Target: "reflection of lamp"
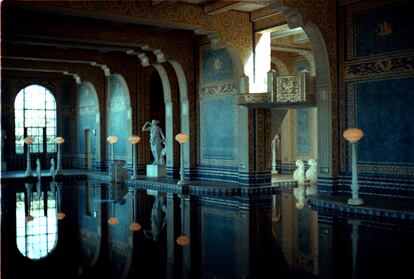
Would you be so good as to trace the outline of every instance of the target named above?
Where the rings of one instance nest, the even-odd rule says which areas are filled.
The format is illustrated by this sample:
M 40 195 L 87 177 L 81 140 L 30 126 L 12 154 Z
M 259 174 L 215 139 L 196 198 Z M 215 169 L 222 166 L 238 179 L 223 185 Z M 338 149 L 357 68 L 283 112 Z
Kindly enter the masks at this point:
M 133 231 L 139 231 L 141 229 L 141 225 L 137 222 L 136 207 L 136 189 L 134 189 L 133 194 L 132 200 L 133 202 L 133 223 L 130 224 L 129 229 Z
M 346 140 L 348 140 L 351 145 L 352 151 L 352 182 L 351 186 L 352 194 L 352 198 L 348 199 L 348 204 L 351 205 L 361 205 L 364 203 L 362 199 L 358 197 L 358 192 L 359 188 L 357 174 L 357 158 L 356 143 L 364 136 L 363 131 L 357 128 L 349 128 L 343 132 L 343 135 Z
M 112 136 L 108 136 L 107 139 L 107 140 L 111 145 L 111 154 L 110 156 L 112 162 L 114 159 L 114 155 L 113 144 L 117 142 L 118 141 L 118 137 L 113 135 Z
M 28 206 L 27 204 L 28 211 L 27 209 L 28 215 L 27 213 L 26 219 L 28 222 L 33 221 L 34 217 L 30 214 L 31 209 L 32 193 L 32 184 L 30 183 L 25 183 L 25 185 L 27 192 L 27 200 Z
M 182 185 L 187 185 L 188 183 L 189 182 L 185 180 L 184 165 L 184 151 L 183 144 L 188 141 L 188 135 L 183 133 L 178 133 L 175 138 L 178 143 L 179 141 L 180 147 L 180 182 L 179 180 L 177 184 Z
M 116 207 L 115 203 L 118 201 L 117 194 L 116 184 L 115 183 L 111 183 L 110 188 L 111 193 L 110 196 L 112 200 L 112 212 L 111 216 L 108 220 L 108 224 L 113 225 L 117 225 L 119 222 L 118 218 L 116 218 L 116 212 L 115 214 Z M 115 137 L 116 138 L 115 141 L 116 143 L 117 138 Z
M 63 144 L 65 140 L 64 139 L 63 137 L 57 137 L 56 140 L 55 140 L 58 145 L 57 163 L 57 167 L 55 173 L 55 174 L 59 174 L 62 173 L 61 162 L 61 144 Z
M 112 210 L 112 215 L 108 220 L 108 224 L 113 225 L 117 225 L 119 222 L 118 218 L 115 217 L 115 202 L 114 200 L 112 207 L 113 205 Z
M 25 138 L 24 137 L 24 142 L 27 146 L 27 166 L 25 174 L 27 176 L 32 176 L 31 162 L 30 157 L 30 146 L 33 142 L 33 140 L 30 136 Z
M 137 163 L 137 159 L 136 144 L 140 141 L 140 137 L 136 135 L 132 135 L 128 138 L 131 143 L 133 147 L 133 153 L 132 151 L 133 161 L 133 174 L 131 177 L 131 179 L 137 179 L 137 169 L 136 165 Z
M 188 245 L 190 241 L 189 237 L 184 234 L 184 226 L 185 228 L 184 222 L 186 217 L 185 214 L 185 197 L 183 194 L 181 197 L 181 234 L 176 240 L 177 244 L 181 246 L 186 246 Z
M 60 220 L 61 220 L 65 218 L 65 212 L 64 214 L 61 210 L 61 185 L 57 184 L 56 187 L 57 191 L 56 192 L 57 197 L 56 198 L 58 212 L 57 213 L 57 219 Z

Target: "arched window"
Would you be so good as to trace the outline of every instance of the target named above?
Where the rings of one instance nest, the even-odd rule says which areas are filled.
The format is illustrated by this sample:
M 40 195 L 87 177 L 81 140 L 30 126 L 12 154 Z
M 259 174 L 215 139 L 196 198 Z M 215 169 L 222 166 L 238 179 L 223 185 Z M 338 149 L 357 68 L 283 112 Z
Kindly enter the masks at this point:
M 15 138 L 16 153 L 24 153 L 24 146 L 23 139 L 27 136 L 31 136 L 33 139 L 32 152 L 39 153 L 47 153 L 56 152 L 56 146 L 55 141 L 56 133 L 56 102 L 52 93 L 45 87 L 38 85 L 30 85 L 21 90 L 17 95 L 14 103 L 15 115 Z

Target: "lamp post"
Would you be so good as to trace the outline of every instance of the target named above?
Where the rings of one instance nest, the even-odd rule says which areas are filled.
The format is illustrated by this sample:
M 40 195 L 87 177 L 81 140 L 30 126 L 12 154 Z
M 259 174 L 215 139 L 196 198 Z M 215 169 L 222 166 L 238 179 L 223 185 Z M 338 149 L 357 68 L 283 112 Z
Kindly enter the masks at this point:
M 25 173 L 25 176 L 32 176 L 31 162 L 30 157 L 30 146 L 33 142 L 33 139 L 29 136 L 25 138 L 24 137 L 24 142 L 27 146 L 27 165 Z
M 128 138 L 132 145 L 133 149 L 132 153 L 133 161 L 133 174 L 131 177 L 131 179 L 137 179 L 137 157 L 136 146 L 139 141 L 140 141 L 140 137 L 136 135 L 132 135 Z
M 349 206 L 350 205 L 361 205 L 364 203 L 362 199 L 358 196 L 359 187 L 358 183 L 357 170 L 357 156 L 356 143 L 364 136 L 363 131 L 357 128 L 349 128 L 343 132 L 343 135 L 346 140 L 351 144 L 352 152 L 352 185 L 351 183 L 352 196 L 348 201 Z
M 276 158 L 278 145 L 279 140 L 279 136 L 277 133 L 272 141 L 272 174 L 278 174 L 278 172 L 276 168 L 277 166 Z
M 113 135 L 107 137 L 107 141 L 111 144 L 110 157 L 111 161 L 114 161 L 114 153 L 113 144 L 114 144 L 118 141 L 118 137 Z
M 61 144 L 63 144 L 65 140 L 64 139 L 63 137 L 57 137 L 56 140 L 55 140 L 58 146 L 57 163 L 57 167 L 55 173 L 57 175 L 62 173 L 61 160 Z
M 177 184 L 180 185 L 187 185 L 188 183 L 189 182 L 185 180 L 184 163 L 184 153 L 183 144 L 188 141 L 188 135 L 183 133 L 178 133 L 175 138 L 178 143 L 179 141 L 180 147 L 180 179 Z

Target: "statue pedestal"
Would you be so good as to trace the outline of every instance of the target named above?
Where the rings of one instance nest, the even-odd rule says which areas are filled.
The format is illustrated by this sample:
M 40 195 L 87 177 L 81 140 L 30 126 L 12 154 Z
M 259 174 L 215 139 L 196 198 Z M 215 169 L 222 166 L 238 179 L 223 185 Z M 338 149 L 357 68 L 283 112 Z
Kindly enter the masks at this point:
M 166 166 L 162 165 L 154 165 L 150 164 L 152 165 L 147 165 L 146 174 L 147 172 L 147 177 L 165 177 L 166 175 Z

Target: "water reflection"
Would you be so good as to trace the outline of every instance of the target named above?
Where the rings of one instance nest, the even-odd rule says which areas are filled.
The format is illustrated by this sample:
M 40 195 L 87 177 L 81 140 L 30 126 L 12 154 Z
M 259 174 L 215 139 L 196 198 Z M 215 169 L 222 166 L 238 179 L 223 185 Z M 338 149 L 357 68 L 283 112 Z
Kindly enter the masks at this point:
M 80 181 L 54 185 L 44 188 L 31 185 L 3 188 L 2 198 L 9 196 L 6 191 L 13 191 L 16 206 L 15 217 L 9 212 L 2 216 L 2 223 L 13 217 L 16 221 L 16 238 L 18 251 L 26 256 L 45 261 L 30 265 L 13 254 L 13 246 L 6 244 L 3 248 L 10 252 L 9 263 L 12 267 L 21 266 L 24 272 L 38 276 L 40 272 L 36 265 L 54 270 L 53 262 L 64 262 L 64 268 L 57 269 L 53 278 L 269 278 L 365 278 L 373 276 L 412 274 L 409 257 L 403 256 L 412 252 L 414 247 L 414 222 L 373 219 L 328 211 L 315 212 L 307 203 L 302 209 L 297 208 L 293 189 L 280 189 L 271 195 L 245 195 L 229 197 L 203 196 L 140 189 L 122 184 L 113 185 L 94 181 Z M 11 268 L 4 278 L 21 278 L 22 271 Z M 182 234 L 190 239 L 186 246 L 180 246 L 177 240 Z M 58 210 L 67 213 L 64 221 L 58 223 L 56 216 Z M 110 217 L 118 218 L 118 225 L 107 224 Z M 135 223 L 141 226 L 142 230 L 131 230 L 130 226 Z M 29 213 L 35 218 L 31 221 L 26 220 Z M 38 242 L 36 247 L 31 243 Z
M 34 260 L 37 260 L 46 257 L 55 247 L 57 243 L 57 208 L 56 195 L 54 190 L 54 185 L 47 191 L 42 191 L 40 183 L 38 181 L 35 193 L 33 190 L 33 186 L 30 182 L 25 184 L 26 192 L 16 192 L 16 241 L 18 249 L 22 255 Z

